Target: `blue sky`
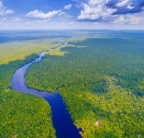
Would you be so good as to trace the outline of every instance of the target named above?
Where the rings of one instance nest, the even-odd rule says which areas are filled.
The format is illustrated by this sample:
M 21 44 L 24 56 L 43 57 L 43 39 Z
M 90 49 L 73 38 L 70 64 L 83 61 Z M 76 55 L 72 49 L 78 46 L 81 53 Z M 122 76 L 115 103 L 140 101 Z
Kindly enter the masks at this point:
M 144 30 L 144 0 L 0 0 L 0 29 L 109 29 L 113 30 L 126 29 L 130 29 L 128 30 L 135 29 Z

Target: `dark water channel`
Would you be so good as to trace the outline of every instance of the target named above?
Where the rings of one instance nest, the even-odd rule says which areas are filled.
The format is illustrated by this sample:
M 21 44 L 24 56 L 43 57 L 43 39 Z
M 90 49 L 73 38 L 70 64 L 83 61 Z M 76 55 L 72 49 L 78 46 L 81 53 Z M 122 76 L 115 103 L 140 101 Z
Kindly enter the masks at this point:
M 79 131 L 73 123 L 73 122 L 67 109 L 60 94 L 58 93 L 54 94 L 46 92 L 41 92 L 37 90 L 27 88 L 27 87 L 25 84 L 25 80 L 24 76 L 28 68 L 34 63 L 41 61 L 44 56 L 45 56 L 45 52 L 41 52 L 43 53 L 39 54 L 39 57 L 33 61 L 23 66 L 17 70 L 16 71 L 13 75 L 12 79 L 11 80 L 11 89 L 26 93 L 40 97 L 44 98 L 49 104 L 51 107 L 52 113 L 52 117 L 53 125 L 56 131 L 56 137 L 59 138 L 81 138 L 81 136 L 79 133 Z

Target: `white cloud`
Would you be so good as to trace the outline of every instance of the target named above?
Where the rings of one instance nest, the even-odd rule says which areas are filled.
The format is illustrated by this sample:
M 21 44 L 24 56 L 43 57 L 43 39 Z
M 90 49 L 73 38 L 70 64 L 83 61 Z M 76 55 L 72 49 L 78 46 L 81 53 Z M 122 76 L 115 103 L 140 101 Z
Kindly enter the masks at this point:
M 70 4 L 63 7 L 65 8 L 63 9 L 68 10 L 72 8 L 72 4 Z
M 129 9 L 133 9 L 134 7 L 134 5 L 133 7 L 131 2 L 127 7 Z
M 113 17 L 115 18 L 113 22 L 113 23 L 118 24 L 124 24 L 135 25 L 144 24 L 144 12 L 140 12 L 142 13 L 129 14 L 121 15 L 117 15 Z
M 49 19 L 56 15 L 58 15 L 62 13 L 62 11 L 60 10 L 56 10 L 46 13 L 42 13 L 44 12 L 37 10 L 33 10 L 35 11 L 31 11 L 25 15 L 27 16 L 27 17 L 41 19 Z
M 108 2 L 108 0 L 89 0 L 88 3 L 83 3 L 83 9 L 78 17 L 78 19 L 82 19 L 95 20 L 101 18 L 103 19 L 110 16 L 112 13 L 116 11 L 116 9 L 112 9 L 107 7 L 106 5 Z
M 15 12 L 12 10 L 7 10 L 6 9 L 5 14 L 13 14 Z
M 65 12 L 61 12 L 57 15 L 59 16 L 66 15 L 66 13 Z
M 67 20 L 62 20 L 60 21 L 47 19 L 41 20 L 33 20 L 24 18 L 19 21 L 16 21 L 20 19 L 16 19 L 9 17 L 8 18 L 2 17 L 0 23 L 0 29 L 11 29 L 15 30 L 22 29 L 41 29 L 41 30 L 44 29 L 44 30 L 47 29 L 110 29 L 114 30 L 114 29 L 118 30 L 123 29 L 130 29 L 128 30 L 135 29 L 144 30 L 144 25 L 142 24 L 135 25 L 135 24 L 126 25 L 124 24 L 110 23 L 106 23 L 100 22 L 101 23 L 93 22 L 80 22 L 71 20 L 65 21 Z M 59 24 L 61 25 L 59 28 Z M 143 15 L 140 16 L 142 16 L 144 17 Z M 118 16 L 117 17 L 118 19 Z
M 92 20 L 99 21 L 99 19 L 101 23 L 107 23 L 107 24 L 111 23 L 119 25 L 140 25 L 144 24 L 144 12 L 134 13 L 130 13 L 118 15 L 113 15 L 112 12 L 113 14 L 116 10 L 117 9 L 112 9 L 106 6 L 106 4 L 110 1 L 108 0 L 89 0 L 88 3 L 83 3 L 83 9 L 82 9 L 80 14 L 77 18 L 81 20 Z M 119 2 L 115 5 L 118 7 L 126 6 L 128 9 L 132 9 L 134 8 L 132 4 L 131 2 L 130 4 L 130 0 L 124 0 Z
M 118 7 L 122 7 L 126 6 L 129 2 L 131 0 L 121 0 L 121 2 L 119 2 L 115 5 Z
M 14 11 L 10 9 L 6 10 L 4 6 L 3 5 L 2 1 L 0 1 L 0 16 L 13 14 L 14 12 Z
M 126 21 L 123 15 L 121 15 L 117 17 L 116 18 L 113 23 L 118 24 L 122 24 L 126 23 Z

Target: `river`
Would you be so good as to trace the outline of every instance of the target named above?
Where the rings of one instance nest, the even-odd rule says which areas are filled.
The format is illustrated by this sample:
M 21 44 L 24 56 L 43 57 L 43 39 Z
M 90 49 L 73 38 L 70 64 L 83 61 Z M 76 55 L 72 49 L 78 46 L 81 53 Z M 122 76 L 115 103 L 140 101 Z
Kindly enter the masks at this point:
M 24 76 L 28 68 L 33 64 L 42 60 L 46 53 L 45 52 L 41 52 L 43 53 L 40 53 L 38 58 L 37 58 L 33 61 L 21 67 L 17 70 L 15 72 L 12 77 L 11 82 L 11 89 L 21 92 L 27 93 L 33 95 L 43 98 L 48 102 L 51 108 L 52 114 L 53 127 L 55 128 L 56 132 L 56 137 L 59 138 L 82 138 L 80 134 L 79 135 L 79 131 L 73 123 L 73 122 L 67 109 L 60 94 L 59 93 L 53 94 L 54 93 L 43 92 L 36 90 L 28 88 L 25 84 L 25 80 Z

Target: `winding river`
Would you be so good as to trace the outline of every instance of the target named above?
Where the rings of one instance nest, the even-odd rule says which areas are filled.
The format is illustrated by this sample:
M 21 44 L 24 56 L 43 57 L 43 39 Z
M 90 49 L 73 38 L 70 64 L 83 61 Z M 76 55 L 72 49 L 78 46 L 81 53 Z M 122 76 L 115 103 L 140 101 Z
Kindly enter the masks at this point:
M 73 122 L 67 109 L 60 94 L 58 93 L 54 94 L 46 92 L 43 92 L 36 90 L 28 88 L 25 84 L 25 80 L 24 76 L 27 70 L 33 63 L 40 62 L 45 55 L 45 52 L 41 52 L 43 53 L 40 53 L 38 58 L 37 58 L 33 61 L 23 66 L 17 70 L 16 71 L 13 75 L 12 79 L 11 80 L 11 89 L 26 93 L 40 97 L 44 98 L 47 101 L 51 107 L 52 113 L 52 117 L 53 125 L 56 131 L 56 137 L 59 138 L 81 138 L 81 136 L 79 133 L 79 131 L 73 123 Z

